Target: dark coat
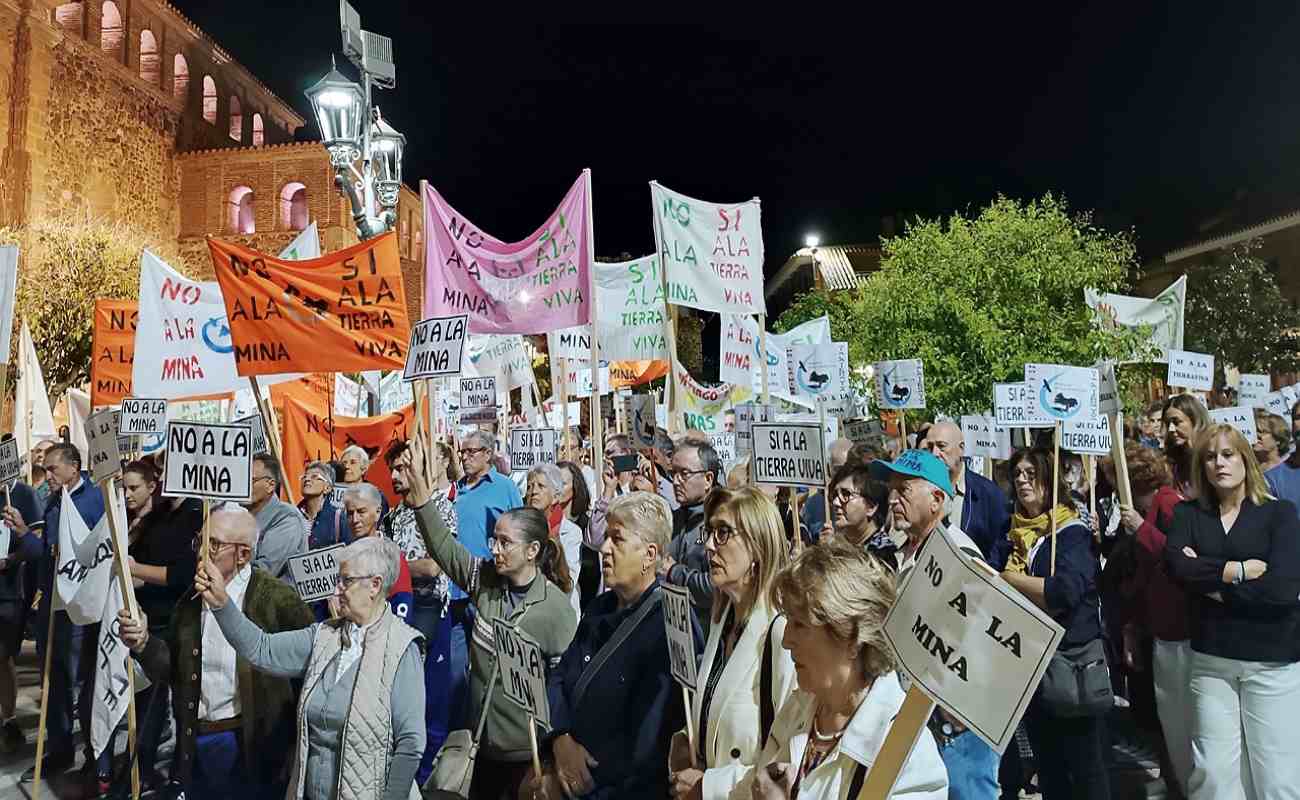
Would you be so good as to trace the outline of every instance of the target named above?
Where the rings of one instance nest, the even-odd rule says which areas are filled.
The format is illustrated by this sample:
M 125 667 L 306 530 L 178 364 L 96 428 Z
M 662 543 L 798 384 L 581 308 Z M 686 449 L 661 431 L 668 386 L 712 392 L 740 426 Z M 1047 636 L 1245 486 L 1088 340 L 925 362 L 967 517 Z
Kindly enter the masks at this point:
M 1044 537 L 1034 553 L 1028 571 L 1029 576 L 1045 578 L 1044 591 L 1048 614 L 1065 629 L 1060 648 L 1076 647 L 1101 637 L 1099 609 L 1100 603 L 1098 588 L 1099 562 L 1092 552 L 1092 540 L 1091 529 L 1075 519 L 1062 527 L 1056 533 L 1057 544 L 1055 574 L 1052 574 L 1052 550 L 1050 537 Z
M 1010 505 L 1007 497 L 995 483 L 967 468 L 965 472 L 966 491 L 961 514 L 960 527 L 980 549 L 988 563 L 998 570 L 1002 570 L 1012 549 L 1008 536 L 1011 518 Z
M 657 581 L 635 604 L 621 611 L 617 609 L 617 596 L 610 590 L 591 600 L 568 649 L 548 676 L 548 695 L 553 729 L 544 742 L 548 749 L 556 736 L 567 733 L 584 746 L 600 764 L 591 771 L 596 788 L 583 800 L 661 800 L 668 795 L 668 753 L 671 736 L 686 725 L 681 691 L 671 674 L 662 603 L 642 620 L 637 628 L 591 680 L 581 703 L 575 706 L 574 691 L 584 670 L 625 617 L 635 612 L 643 602 L 652 602 L 658 590 Z M 702 652 L 703 641 L 698 624 L 695 628 L 695 654 Z

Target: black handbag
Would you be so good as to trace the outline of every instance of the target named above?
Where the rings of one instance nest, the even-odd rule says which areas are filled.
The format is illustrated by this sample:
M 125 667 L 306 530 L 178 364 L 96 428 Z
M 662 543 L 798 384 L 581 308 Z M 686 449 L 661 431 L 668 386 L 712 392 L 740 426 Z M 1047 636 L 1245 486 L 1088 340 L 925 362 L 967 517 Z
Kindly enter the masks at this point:
M 1098 638 L 1078 646 L 1069 648 L 1060 647 L 1052 656 L 1040 686 L 1041 700 L 1050 714 L 1059 717 L 1092 717 L 1107 714 L 1114 704 L 1114 697 L 1102 639 Z

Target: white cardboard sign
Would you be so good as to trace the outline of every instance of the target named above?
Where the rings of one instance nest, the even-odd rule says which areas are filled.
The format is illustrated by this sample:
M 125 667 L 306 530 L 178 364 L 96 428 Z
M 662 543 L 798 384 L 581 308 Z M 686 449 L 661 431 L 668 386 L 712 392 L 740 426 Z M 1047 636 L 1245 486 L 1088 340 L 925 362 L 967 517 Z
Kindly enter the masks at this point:
M 963 436 L 965 455 L 972 457 L 986 457 L 1007 461 L 1011 456 L 1010 430 L 996 425 L 993 417 L 982 415 L 962 415 L 961 420 L 961 428 Z
M 559 431 L 547 428 L 515 428 L 510 431 L 509 451 L 510 467 L 511 471 L 525 471 L 540 464 L 554 464 L 558 462 L 556 457 L 559 440 Z
M 462 360 L 465 349 L 468 314 L 448 317 L 434 317 L 421 321 L 411 329 L 411 336 L 403 376 L 403 381 L 459 375 L 462 370 Z
M 817 487 L 824 487 L 826 480 L 822 427 L 816 423 L 754 423 L 752 427 L 754 480 L 758 484 Z
M 1001 754 L 1014 739 L 1015 731 L 1064 633 L 1060 626 L 1017 591 L 956 548 L 942 526 L 926 539 L 917 555 L 917 566 L 908 573 L 884 624 L 884 634 L 901 668 L 925 693 Z
M 654 443 L 654 432 L 656 425 L 656 417 L 655 410 L 656 402 L 653 394 L 633 394 L 627 404 L 628 412 L 627 421 L 634 445 L 641 447 L 652 447 Z
M 497 660 L 502 667 L 502 685 L 505 696 L 531 716 L 546 729 L 550 729 L 550 721 L 547 691 L 546 670 L 547 660 L 539 645 L 506 621 L 498 618 L 493 620 L 493 635 Z
M 1253 407 L 1238 406 L 1229 408 L 1214 409 L 1209 411 L 1210 418 L 1217 424 L 1227 424 L 1238 430 L 1252 446 L 1257 440 L 1258 434 Z
M 672 676 L 681 684 L 692 690 L 696 688 L 697 676 L 697 666 L 695 658 L 692 614 L 689 590 L 685 587 L 665 583 L 660 586 L 663 598 L 665 630 L 669 647 Z
M 883 443 L 885 437 L 882 424 L 876 419 L 846 419 L 841 422 L 841 431 L 844 437 L 856 444 L 862 444 Z
M 736 426 L 736 448 L 738 454 L 749 455 L 752 451 L 752 424 L 757 423 L 768 422 L 774 419 L 773 406 L 748 402 L 735 406 Z
M 1290 408 L 1281 392 L 1273 392 L 1264 396 L 1261 400 L 1261 406 L 1271 414 L 1282 416 L 1284 419 L 1288 418 Z
M 1104 415 L 1111 415 L 1122 411 L 1122 404 L 1115 369 L 1114 362 L 1103 361 L 1095 365 L 1099 375 L 1099 414 Z
M 250 446 L 253 454 L 268 453 L 269 449 L 265 434 L 263 422 L 260 414 L 254 414 L 247 417 L 234 420 L 234 424 L 241 424 L 249 426 L 251 433 L 251 442 Z
M 1215 357 L 1211 355 L 1172 349 L 1168 353 L 1168 369 L 1166 382 L 1169 386 L 1204 391 L 1213 390 Z
M 1241 374 L 1238 383 L 1238 400 L 1241 405 L 1255 407 L 1264 407 L 1264 398 L 1270 393 L 1271 385 L 1271 377 L 1266 374 Z
M 719 432 L 708 434 L 709 442 L 726 468 L 729 468 L 737 462 L 736 443 L 736 432 Z
M 1025 379 L 1029 395 L 1027 415 L 1028 424 L 1032 426 L 1053 426 L 1059 421 L 1096 419 L 1100 414 L 1100 377 L 1098 369 L 1050 364 L 1025 364 Z
M 7 486 L 20 479 L 22 475 L 22 464 L 18 449 L 17 439 L 10 438 L 0 442 L 0 484 Z M 2 551 L 7 554 L 7 547 Z
M 828 412 L 841 410 L 851 395 L 849 371 L 848 345 L 842 341 L 824 344 L 802 344 L 789 346 L 786 351 L 789 390 L 791 395 L 808 399 L 815 403 L 824 403 Z
M 93 414 L 87 419 L 86 430 L 88 449 L 89 470 L 92 482 L 98 484 L 117 474 L 121 468 L 121 454 L 117 432 L 117 416 L 120 410 L 112 408 L 105 408 Z
M 335 593 L 339 572 L 339 565 L 337 559 L 346 543 L 340 543 L 299 554 L 288 559 L 288 566 L 300 599 L 305 603 L 311 603 L 330 597 Z
M 461 399 L 460 404 L 460 423 L 465 424 L 483 422 L 494 422 L 497 418 L 497 401 L 496 378 L 492 377 L 462 378 L 460 384 Z
M 130 436 L 150 434 L 160 434 L 165 430 L 167 419 L 167 401 L 162 399 L 125 398 L 121 402 L 121 411 L 118 422 L 119 426 L 117 433 L 122 436 Z
M 1025 427 L 1029 425 L 1029 405 L 1031 401 L 1028 383 L 1020 382 L 1013 383 L 994 383 L 994 416 L 995 424 L 1005 427 Z
M 1073 453 L 1106 456 L 1112 454 L 1112 440 L 1109 420 L 1104 416 L 1090 421 L 1069 420 L 1064 423 L 1062 429 L 1061 448 Z
M 173 421 L 169 422 L 167 430 L 167 451 L 162 495 L 247 502 L 251 496 L 251 429 L 245 424 L 208 424 Z
M 926 407 L 923 362 L 919 359 L 908 359 L 876 362 L 874 366 L 874 376 L 877 400 L 883 409 L 922 409 Z

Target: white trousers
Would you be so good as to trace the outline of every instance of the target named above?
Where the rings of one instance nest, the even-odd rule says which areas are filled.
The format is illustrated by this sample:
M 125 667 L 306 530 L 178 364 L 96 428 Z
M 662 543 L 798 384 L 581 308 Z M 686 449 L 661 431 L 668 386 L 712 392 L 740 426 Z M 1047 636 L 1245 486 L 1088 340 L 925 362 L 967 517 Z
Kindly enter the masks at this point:
M 1190 692 L 1193 706 L 1191 731 L 1193 767 L 1187 786 L 1190 800 L 1296 800 L 1300 799 L 1300 737 L 1295 726 L 1300 717 L 1300 663 L 1287 664 L 1240 661 L 1193 652 L 1190 667 Z
M 1189 777 L 1192 771 L 1191 717 L 1192 713 L 1192 699 L 1189 686 L 1192 651 L 1188 640 L 1168 641 L 1154 638 L 1152 664 L 1155 699 L 1159 718 L 1176 784 L 1186 795 Z

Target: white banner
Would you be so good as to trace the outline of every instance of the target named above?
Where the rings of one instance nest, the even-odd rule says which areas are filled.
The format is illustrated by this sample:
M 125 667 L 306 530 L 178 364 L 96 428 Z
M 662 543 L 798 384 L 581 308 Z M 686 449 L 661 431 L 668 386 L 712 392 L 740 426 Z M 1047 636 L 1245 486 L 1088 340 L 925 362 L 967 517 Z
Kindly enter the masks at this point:
M 1213 389 L 1215 357 L 1211 355 L 1173 349 L 1168 352 L 1168 369 L 1166 383 L 1171 387 L 1178 387 L 1192 390 L 1209 391 Z
M 278 254 L 279 258 L 290 260 L 309 260 L 321 258 L 320 240 L 316 222 L 312 221 L 292 242 Z
M 963 415 L 960 420 L 964 443 L 965 455 L 971 457 L 986 457 L 1007 461 L 1011 456 L 1010 431 L 1004 427 L 997 426 L 992 417 L 981 415 Z
M 874 376 L 876 387 L 876 399 L 883 409 L 922 409 L 926 407 L 923 364 L 920 358 L 877 362 L 874 366 Z
M 764 294 L 764 252 L 761 229 L 760 203 L 757 198 L 741 204 L 718 204 L 697 200 L 670 190 L 652 181 L 651 190 L 653 219 L 662 262 L 667 273 L 668 303 L 721 313 L 766 313 Z
M 10 360 L 10 343 L 12 339 L 12 331 L 16 298 L 16 291 L 19 251 L 17 245 L 2 245 L 0 249 L 0 338 L 3 344 L 0 348 L 0 363 L 8 364 Z
M 600 358 L 610 361 L 629 360 L 667 360 L 669 356 L 666 335 L 666 309 L 658 256 L 649 256 L 625 262 L 593 264 L 596 286 Z
M 521 336 L 514 334 L 497 335 L 485 334 L 471 334 L 469 341 L 469 361 L 463 365 L 462 375 L 466 376 L 497 377 L 499 390 L 508 392 L 516 388 L 529 386 L 535 380 L 530 357 Z
M 162 495 L 172 497 L 190 497 L 247 502 L 251 494 L 251 429 L 245 424 L 207 424 L 169 421 Z
M 100 625 L 95 659 L 96 663 L 90 736 L 93 753 L 97 759 L 109 744 L 112 734 L 126 713 L 130 702 L 130 670 L 133 664 L 127 647 L 120 637 L 117 612 L 124 607 L 119 581 L 111 581 L 106 594 L 98 596 L 101 608 L 95 619 Z M 136 685 L 137 692 L 145 687 Z M 143 713 L 141 708 L 136 713 Z
M 823 438 L 821 426 L 816 423 L 754 423 L 752 427 L 754 478 L 756 484 L 817 487 L 824 487 L 826 480 Z
M 1097 369 L 1050 364 L 1025 364 L 1025 380 L 1029 394 L 1027 413 L 1028 425 L 1053 426 L 1059 421 L 1075 420 L 1079 421 L 1096 419 L 1099 415 L 1100 391 L 1100 375 Z
M 762 396 L 762 370 L 754 368 L 766 363 L 770 395 L 805 405 L 808 403 L 789 393 L 788 377 L 789 369 L 786 362 L 787 349 L 792 346 L 801 345 L 830 344 L 832 340 L 828 316 L 822 316 L 801 324 L 783 334 L 767 332 L 765 344 L 766 358 L 761 358 L 759 330 L 757 323 L 752 316 L 723 314 L 721 320 L 722 333 L 719 345 L 719 380 L 742 386 L 750 386 L 755 395 Z
M 1226 424 L 1230 425 L 1241 433 L 1250 444 L 1255 444 L 1258 438 L 1256 422 L 1253 407 L 1238 406 L 1229 408 L 1214 409 L 1209 411 L 1210 418 L 1217 424 Z
M 305 604 L 329 598 L 335 594 L 339 571 L 338 557 L 347 544 L 340 543 L 313 550 L 289 558 L 287 562 L 291 575 L 300 598 Z
M 496 657 L 502 668 L 501 680 L 504 695 L 544 728 L 549 730 L 550 722 L 546 674 L 548 660 L 539 646 L 511 624 L 496 617 L 493 621 L 493 635 Z
M 578 361 L 589 363 L 591 356 L 590 326 L 584 325 L 562 329 L 558 331 L 547 333 L 547 341 L 548 355 L 550 359 L 565 359 L 571 362 Z
M 71 492 L 61 492 L 61 504 L 58 535 L 59 539 L 59 560 L 56 576 L 57 607 L 66 609 L 72 622 L 79 625 L 88 625 L 100 621 L 109 587 L 113 581 L 114 553 L 107 513 L 103 514 L 92 531 L 87 525 L 71 499 Z M 98 491 L 93 487 L 89 487 L 89 491 Z
M 453 317 L 437 317 L 424 320 L 412 327 L 407 359 L 402 378 L 408 381 L 419 379 L 459 375 L 462 370 L 462 360 L 467 333 L 467 314 Z M 375 389 L 377 393 L 379 387 L 377 383 Z
M 378 391 L 380 414 L 386 414 L 413 404 L 414 396 L 411 384 L 404 381 L 401 372 L 393 371 L 383 375 Z
M 1135 297 L 1109 293 L 1102 294 L 1090 289 L 1085 289 L 1085 302 L 1093 310 L 1096 317 L 1107 324 L 1118 325 L 1135 329 L 1145 325 L 1151 328 L 1151 343 L 1158 351 L 1155 361 L 1166 361 L 1166 351 L 1181 349 L 1183 345 L 1186 276 L 1182 276 L 1154 298 Z
M 662 593 L 665 630 L 670 654 L 670 664 L 672 675 L 679 683 L 688 688 L 695 689 L 697 681 L 697 664 L 695 656 L 695 642 L 693 632 L 693 618 L 689 590 L 685 587 L 664 583 L 659 587 Z
M 847 343 L 840 342 L 827 344 L 809 345 L 794 345 L 787 348 L 786 355 L 789 391 L 793 395 L 811 401 L 815 407 L 819 403 L 824 404 L 828 413 L 841 411 L 850 398 L 851 392 Z
M 677 408 L 668 410 L 671 413 L 679 410 L 683 415 L 685 427 L 710 432 L 721 430 L 725 410 L 733 405 L 732 395 L 735 388 L 732 384 L 723 384 L 716 386 L 705 386 L 699 383 L 678 363 L 674 363 L 675 392 L 673 396 L 677 404 Z

